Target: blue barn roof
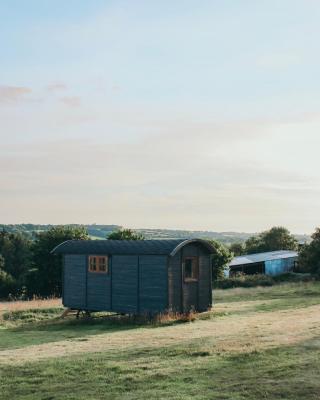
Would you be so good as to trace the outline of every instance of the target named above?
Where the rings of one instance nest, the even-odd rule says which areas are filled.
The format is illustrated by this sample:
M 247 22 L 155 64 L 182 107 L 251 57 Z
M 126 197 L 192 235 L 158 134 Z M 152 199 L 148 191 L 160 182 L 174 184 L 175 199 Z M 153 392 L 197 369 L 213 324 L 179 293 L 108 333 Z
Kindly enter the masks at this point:
M 229 267 L 237 266 L 268 261 L 279 259 L 298 257 L 298 253 L 295 251 L 284 250 L 280 250 L 278 251 L 266 252 L 262 253 L 252 254 L 240 256 L 234 258 L 229 265 Z
M 199 239 L 179 239 L 175 240 L 98 240 L 69 240 L 62 243 L 55 247 L 51 252 L 55 254 L 107 254 L 114 255 L 112 254 L 123 255 L 170 255 L 172 256 L 184 246 L 190 243 L 199 243 L 205 246 L 210 253 L 214 253 L 214 249 L 209 242 Z

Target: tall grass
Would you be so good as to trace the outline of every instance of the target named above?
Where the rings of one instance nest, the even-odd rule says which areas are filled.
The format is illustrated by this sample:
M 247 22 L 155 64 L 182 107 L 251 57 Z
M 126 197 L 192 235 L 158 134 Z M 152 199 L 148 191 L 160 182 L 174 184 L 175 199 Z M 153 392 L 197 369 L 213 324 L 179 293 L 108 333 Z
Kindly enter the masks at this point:
M 295 273 L 289 272 L 291 273 L 287 273 L 275 276 L 271 276 L 263 274 L 246 275 L 240 273 L 235 276 L 229 278 L 225 278 L 214 282 L 214 287 L 218 289 L 227 289 L 241 287 L 245 288 L 249 288 L 261 286 L 264 287 L 268 287 L 288 282 L 308 282 L 316 280 L 316 278 L 310 274 L 305 274 Z
M 62 307 L 62 303 L 60 298 L 56 298 L 40 299 L 35 298 L 31 300 L 22 301 L 0 302 L 0 314 L 7 312 L 11 312 L 23 310 L 36 309 L 54 308 L 58 308 Z

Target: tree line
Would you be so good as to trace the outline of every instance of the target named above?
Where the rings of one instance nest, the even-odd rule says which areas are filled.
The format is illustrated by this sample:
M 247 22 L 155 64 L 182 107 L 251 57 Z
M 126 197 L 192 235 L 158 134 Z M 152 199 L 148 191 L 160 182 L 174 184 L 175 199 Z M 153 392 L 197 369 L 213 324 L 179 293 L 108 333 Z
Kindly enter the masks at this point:
M 240 256 L 246 254 L 252 254 L 272 251 L 283 250 L 299 250 L 299 243 L 297 239 L 284 227 L 274 227 L 269 230 L 263 232 L 255 236 L 250 237 L 243 243 L 233 243 L 229 248 L 232 253 L 236 256 Z
M 12 296 L 22 298 L 29 298 L 35 296 L 44 297 L 61 295 L 62 258 L 59 256 L 52 255 L 51 252 L 57 245 L 67 240 L 74 239 L 89 239 L 88 233 L 84 227 L 78 226 L 55 226 L 46 231 L 38 233 L 33 241 L 27 236 L 20 233 L 10 233 L 3 230 L 0 234 L 0 298 L 4 298 Z
M 44 297 L 61 295 L 62 285 L 61 279 L 62 273 L 62 260 L 61 256 L 51 254 L 52 249 L 64 241 L 74 239 L 90 239 L 85 226 L 54 226 L 46 231 L 37 233 L 33 241 L 29 236 L 19 233 L 14 233 L 4 230 L 0 231 L 0 298 L 4 299 L 9 297 L 20 298 L 29 298 L 35 296 Z M 250 254 L 268 251 L 281 250 L 299 250 L 299 272 L 306 272 L 320 276 L 320 228 L 317 228 L 310 243 L 301 245 L 287 229 L 282 227 L 275 227 L 250 238 L 243 243 L 238 243 L 227 246 L 213 240 L 209 240 L 216 252 L 212 258 L 213 276 L 214 280 L 223 278 L 225 268 L 235 255 Z M 144 240 L 143 234 L 128 229 L 119 229 L 109 235 L 107 239 L 120 240 Z

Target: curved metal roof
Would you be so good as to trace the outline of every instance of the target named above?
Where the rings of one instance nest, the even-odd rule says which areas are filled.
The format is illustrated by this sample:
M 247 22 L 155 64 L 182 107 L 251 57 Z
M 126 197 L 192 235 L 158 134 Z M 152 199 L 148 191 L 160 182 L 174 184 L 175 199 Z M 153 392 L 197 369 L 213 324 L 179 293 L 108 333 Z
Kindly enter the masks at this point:
M 111 255 L 115 254 L 120 255 L 168 255 L 173 256 L 184 246 L 191 243 L 199 243 L 206 247 L 209 253 L 213 253 L 215 251 L 212 245 L 207 241 L 200 239 L 178 239 L 176 240 L 114 240 L 69 240 L 60 244 L 53 249 L 51 253 L 58 254 L 101 254 Z
M 277 250 L 279 251 L 275 251 L 253 254 L 246 255 L 235 257 L 229 265 L 229 267 L 234 267 L 239 265 L 243 265 L 256 263 L 275 260 L 280 259 L 289 258 L 293 258 L 298 256 L 298 253 L 296 251 L 282 250 Z

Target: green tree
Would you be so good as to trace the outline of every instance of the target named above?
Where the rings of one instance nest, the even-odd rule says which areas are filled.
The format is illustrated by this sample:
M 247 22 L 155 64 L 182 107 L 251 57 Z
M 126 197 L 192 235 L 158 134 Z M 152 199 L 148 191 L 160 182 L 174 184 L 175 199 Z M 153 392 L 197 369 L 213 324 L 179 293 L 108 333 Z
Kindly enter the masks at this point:
M 265 251 L 264 249 L 265 247 L 263 241 L 262 243 L 261 235 L 257 235 L 259 236 L 253 236 L 247 239 L 245 243 L 245 254 L 252 254 L 261 252 Z
M 107 238 L 109 240 L 144 240 L 145 238 L 142 234 L 131 229 L 120 229 L 111 233 Z
M 244 254 L 245 254 L 245 248 L 244 244 L 239 242 L 240 243 L 232 243 L 229 247 L 230 252 L 233 253 L 234 256 L 240 256 Z
M 3 265 L 2 269 L 9 274 L 16 280 L 20 282 L 22 281 L 25 274 L 28 270 L 30 266 L 31 258 L 31 242 L 29 238 L 25 235 L 20 233 L 10 233 L 4 230 L 0 231 L 0 252 L 3 258 Z
M 232 254 L 227 247 L 220 243 L 214 240 L 209 240 L 210 244 L 214 247 L 215 251 L 213 255 L 212 256 L 212 272 L 213 280 L 223 279 L 224 275 L 224 271 L 227 267 L 231 260 L 232 260 L 233 256 Z
M 15 279 L 8 273 L 4 271 L 5 262 L 4 258 L 0 253 L 0 300 L 5 299 L 9 296 L 10 293 L 15 293 L 17 288 L 17 283 Z
M 301 272 L 306 272 L 314 274 L 320 275 L 320 227 L 316 229 L 315 233 L 311 236 L 312 240 L 309 244 L 305 244 L 302 248 L 299 253 L 298 263 L 298 267 Z
M 89 239 L 88 233 L 84 227 L 80 226 L 55 226 L 44 232 L 37 234 L 33 247 L 33 263 L 34 269 L 30 273 L 28 277 L 27 284 L 28 293 L 44 296 L 61 296 L 62 265 L 62 256 L 51 254 L 51 251 L 58 245 L 66 240 L 79 239 Z
M 17 283 L 11 275 L 4 271 L 5 270 L 0 269 L 0 299 L 7 299 L 10 293 L 11 294 L 16 292 L 17 288 Z
M 245 252 L 248 254 L 280 250 L 298 250 L 298 242 L 292 234 L 290 234 L 289 230 L 284 227 L 274 227 L 269 230 L 263 232 L 256 236 L 250 237 L 245 243 Z

